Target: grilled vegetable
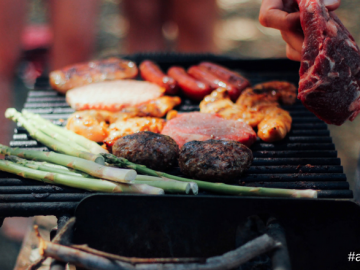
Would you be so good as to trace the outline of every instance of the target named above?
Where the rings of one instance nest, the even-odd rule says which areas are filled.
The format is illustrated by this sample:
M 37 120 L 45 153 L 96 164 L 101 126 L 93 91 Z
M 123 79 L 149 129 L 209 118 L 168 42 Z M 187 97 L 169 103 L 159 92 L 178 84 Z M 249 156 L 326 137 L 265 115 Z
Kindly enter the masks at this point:
M 166 92 L 164 93 L 171 95 L 175 95 L 178 91 L 178 87 L 176 82 L 173 77 L 168 76 L 162 72 L 160 68 L 154 62 L 147 60 L 146 60 L 141 63 L 139 67 L 141 76 L 144 80 L 154 83 L 164 88 L 165 88 Z
M 153 187 L 145 184 L 139 184 L 135 185 L 131 184 L 116 183 L 108 181 L 102 179 L 98 179 L 79 177 L 66 175 L 58 173 L 49 172 L 41 171 L 33 169 L 8 161 L 0 160 L 0 170 L 11 173 L 16 174 L 22 177 L 44 182 L 52 184 L 59 184 L 91 191 L 118 193 L 125 192 L 130 193 L 153 194 L 164 194 L 164 191 L 162 189 Z
M 198 195 L 198 188 L 197 184 L 193 182 L 189 183 L 163 178 L 149 176 L 143 175 L 137 175 L 136 179 L 131 183 L 139 185 L 145 185 L 163 189 L 167 193 L 176 193 L 191 194 Z M 37 162 L 28 160 L 14 156 L 6 156 L 6 160 L 16 163 L 19 165 L 23 166 L 40 171 L 48 172 L 53 173 L 57 173 L 63 175 L 68 175 L 72 177 L 91 178 L 88 174 L 83 173 L 79 171 L 73 170 L 66 167 L 49 163 L 43 162 Z M 146 190 L 145 186 L 140 190 L 151 192 L 153 191 L 150 189 Z M 134 191 L 138 191 L 135 188 Z
M 187 182 L 193 182 L 198 185 L 200 190 L 203 190 L 221 194 L 241 196 L 253 196 L 276 197 L 282 197 L 305 198 L 317 198 L 317 190 L 305 190 L 283 189 L 270 188 L 252 187 L 237 186 L 229 185 L 221 183 L 212 183 L 203 181 L 184 178 L 157 171 L 150 169 L 145 166 L 136 164 L 129 161 L 123 158 L 119 158 L 111 154 L 104 153 L 100 155 L 103 155 L 108 163 L 113 164 L 119 167 L 135 169 L 137 172 L 157 177 L 164 177 L 180 181 Z
M 14 149 L 0 144 L 0 153 L 4 155 L 13 155 L 27 159 L 38 161 L 45 161 L 64 166 L 84 172 L 95 177 L 106 179 L 118 182 L 127 183 L 131 183 L 136 177 L 136 171 L 132 170 L 126 170 L 110 167 L 104 166 L 88 160 L 67 155 L 55 153 L 56 152 L 43 152 L 32 150 Z
M 22 110 L 22 113 L 25 118 L 29 120 L 32 120 L 34 125 L 37 126 L 43 126 L 47 129 L 52 132 L 56 132 L 60 138 L 60 136 L 61 136 L 73 141 L 84 148 L 89 152 L 93 153 L 94 154 L 104 153 L 108 152 L 96 143 L 81 136 L 71 131 L 67 130 L 64 128 L 58 126 L 43 118 L 39 115 L 31 113 L 26 110 Z
M 57 140 L 54 138 L 49 136 L 33 125 L 32 121 L 27 120 L 22 114 L 17 111 L 13 108 L 8 108 L 5 113 L 5 116 L 10 119 L 21 124 L 30 134 L 30 136 L 42 143 L 48 147 L 58 152 L 70 155 L 71 156 L 78 157 L 96 162 L 104 165 L 104 160 L 101 156 L 93 154 L 89 152 L 79 150 L 70 146 L 69 145 Z
M 251 150 L 244 145 L 236 141 L 220 140 L 209 140 L 205 141 L 191 141 L 183 145 L 180 152 L 179 165 L 182 173 L 193 178 L 207 181 L 218 182 L 228 182 L 240 177 L 243 172 L 250 167 L 253 157 Z
M 175 141 L 169 136 L 158 134 L 152 132 L 144 131 L 123 137 L 117 140 L 113 146 L 112 153 L 117 156 L 125 158 L 132 162 L 144 165 L 154 169 L 168 169 L 176 165 L 179 154 L 179 148 Z
M 188 97 L 194 100 L 200 101 L 201 100 L 207 95 L 211 93 L 212 89 L 207 83 L 197 80 L 187 74 L 185 70 L 181 67 L 179 67 L 173 66 L 175 67 L 171 67 L 168 71 L 168 75 L 175 79 L 182 90 L 183 93 Z

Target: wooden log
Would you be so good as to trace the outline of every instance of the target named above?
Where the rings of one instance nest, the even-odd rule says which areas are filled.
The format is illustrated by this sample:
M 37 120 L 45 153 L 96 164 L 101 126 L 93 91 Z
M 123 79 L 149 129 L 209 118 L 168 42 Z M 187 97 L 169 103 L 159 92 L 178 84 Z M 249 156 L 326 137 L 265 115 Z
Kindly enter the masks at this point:
M 73 248 L 92 254 L 104 257 L 109 259 L 123 261 L 123 262 L 127 262 L 133 264 L 148 263 L 146 264 L 159 263 L 161 264 L 166 263 L 183 263 L 200 262 L 204 262 L 205 260 L 206 259 L 196 258 L 145 258 L 127 257 L 113 254 L 101 251 L 91 248 L 86 245 L 72 245 L 69 247 Z
M 286 238 L 284 229 L 278 222 L 275 218 L 270 218 L 267 223 L 267 234 L 269 234 L 272 238 L 281 243 L 281 246 L 278 248 L 273 250 L 271 255 L 272 267 L 273 270 L 291 270 L 291 264 L 287 246 Z

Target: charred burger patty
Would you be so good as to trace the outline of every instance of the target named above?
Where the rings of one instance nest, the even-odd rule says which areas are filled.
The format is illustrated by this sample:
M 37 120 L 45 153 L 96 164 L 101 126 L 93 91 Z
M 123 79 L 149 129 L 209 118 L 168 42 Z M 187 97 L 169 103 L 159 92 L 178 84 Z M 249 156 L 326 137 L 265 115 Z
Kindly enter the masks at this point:
M 180 152 L 179 165 L 182 172 L 186 175 L 193 178 L 214 182 L 228 182 L 240 176 L 245 170 L 249 168 L 253 159 L 252 151 L 244 145 L 236 141 L 218 140 L 209 140 L 205 141 L 191 141 L 183 145 Z
M 134 163 L 140 164 L 156 170 L 165 170 L 174 166 L 177 165 L 177 161 L 179 154 L 179 148 L 175 141 L 169 136 L 158 134 L 152 132 L 144 131 L 122 137 L 116 141 L 112 149 L 114 155 L 125 158 Z

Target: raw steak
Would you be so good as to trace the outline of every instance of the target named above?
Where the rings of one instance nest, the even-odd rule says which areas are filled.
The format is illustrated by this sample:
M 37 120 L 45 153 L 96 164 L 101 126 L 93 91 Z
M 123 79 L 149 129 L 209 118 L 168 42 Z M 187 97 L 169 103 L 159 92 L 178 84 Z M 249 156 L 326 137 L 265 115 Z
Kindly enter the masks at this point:
M 131 80 L 117 80 L 119 81 L 114 81 L 95 83 L 69 90 L 66 95 L 66 101 L 74 110 L 89 110 L 94 109 L 112 111 L 119 111 L 123 108 L 137 106 L 158 98 L 164 94 L 164 89 L 154 84 L 147 82 Z
M 195 112 L 191 113 L 187 113 L 181 114 L 175 118 L 168 121 L 161 133 L 172 137 L 181 148 L 186 142 L 193 141 L 203 141 L 211 139 L 218 140 L 232 140 L 237 141 L 249 146 L 255 142 L 256 138 L 256 134 L 250 126 L 246 123 L 234 120 L 227 120 L 222 118 L 216 114 L 211 114 Z
M 360 103 L 359 99 L 360 93 L 360 57 L 359 48 L 355 43 L 354 39 L 335 14 L 329 13 L 322 0 L 297 0 L 299 4 L 301 23 L 305 38 L 303 46 L 298 97 L 307 108 L 327 123 L 332 124 L 340 125 L 348 119 L 352 120 L 356 117 L 360 110 Z

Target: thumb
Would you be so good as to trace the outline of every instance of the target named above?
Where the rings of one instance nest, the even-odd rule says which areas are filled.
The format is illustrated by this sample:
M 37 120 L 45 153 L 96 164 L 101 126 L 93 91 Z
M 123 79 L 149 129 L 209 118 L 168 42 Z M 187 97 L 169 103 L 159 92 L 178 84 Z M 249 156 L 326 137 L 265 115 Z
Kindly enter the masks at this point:
M 329 11 L 331 11 L 335 10 L 340 6 L 341 0 L 324 0 L 324 3 L 326 7 L 327 7 Z

